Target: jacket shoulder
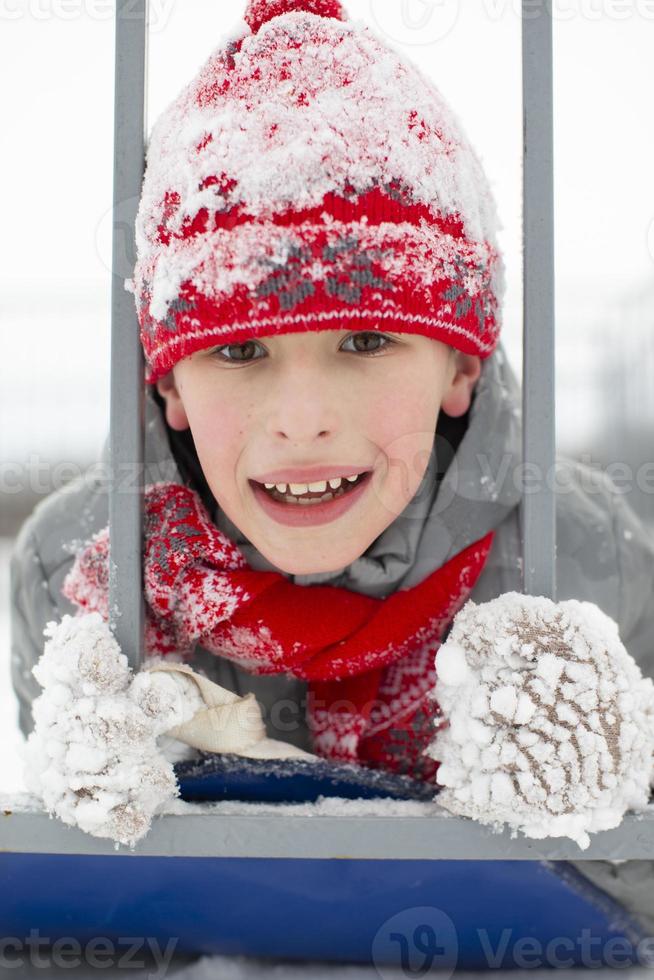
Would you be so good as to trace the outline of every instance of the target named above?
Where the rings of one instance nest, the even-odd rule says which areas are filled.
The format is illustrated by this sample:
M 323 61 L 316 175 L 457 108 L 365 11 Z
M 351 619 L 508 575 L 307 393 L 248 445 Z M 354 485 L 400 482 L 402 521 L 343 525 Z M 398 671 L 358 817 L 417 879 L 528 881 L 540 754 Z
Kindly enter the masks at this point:
M 619 624 L 623 633 L 630 633 L 654 598 L 654 530 L 645 523 L 629 503 L 625 493 L 605 471 L 573 459 L 561 456 L 557 462 L 557 545 L 564 561 L 570 563 L 578 581 L 589 583 L 610 582 L 613 590 L 611 615 Z M 564 567 L 562 585 L 569 587 Z
M 632 508 L 623 492 L 605 471 L 564 455 L 557 455 L 554 482 L 556 517 L 556 601 L 571 599 L 593 602 L 617 623 L 622 642 L 646 674 L 654 676 L 654 528 L 649 527 Z M 508 591 L 522 592 L 522 509 L 519 502 L 495 528 L 495 539 L 487 564 L 470 597 L 477 602 L 488 601 Z M 526 488 L 538 485 L 530 480 Z
M 563 601 L 569 599 L 593 602 L 617 623 L 622 642 L 647 675 L 654 676 L 654 528 L 649 527 L 632 508 L 624 492 L 616 484 L 607 472 L 565 455 L 557 455 L 553 487 L 556 501 L 556 600 Z M 499 525 L 489 560 L 489 574 L 480 578 L 481 587 L 473 598 L 481 602 L 510 590 L 522 591 L 522 537 L 521 508 L 519 504 Z
M 19 529 L 11 554 L 10 566 L 13 570 L 29 577 L 29 572 L 37 570 L 52 585 L 64 576 L 80 547 L 108 521 L 108 497 L 106 481 L 87 472 L 50 494 L 38 503 Z M 67 600 L 61 595 L 61 602 L 69 607 Z M 26 560 L 35 568 L 27 566 Z
M 25 735 L 32 729 L 31 703 L 41 690 L 31 671 L 43 651 L 43 630 L 50 620 L 58 621 L 66 613 L 73 615 L 77 609 L 61 593 L 62 582 L 74 561 L 76 550 L 98 530 L 106 525 L 108 514 L 106 484 L 100 479 L 85 474 L 41 500 L 21 526 L 13 544 L 9 561 L 10 596 L 9 607 L 12 684 L 19 703 L 19 724 Z

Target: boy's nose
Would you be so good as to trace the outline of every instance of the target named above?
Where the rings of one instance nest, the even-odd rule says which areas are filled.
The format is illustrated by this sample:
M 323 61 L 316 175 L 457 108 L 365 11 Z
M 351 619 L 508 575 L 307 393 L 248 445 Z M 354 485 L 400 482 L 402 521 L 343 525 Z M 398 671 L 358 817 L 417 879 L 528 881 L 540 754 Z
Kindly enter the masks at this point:
M 275 438 L 301 443 L 310 443 L 319 438 L 323 440 L 338 431 L 340 426 L 338 408 L 322 398 L 315 399 L 299 398 L 285 398 L 282 404 L 278 403 L 270 412 L 267 426 L 269 434 Z
M 281 438 L 293 441 L 310 441 L 313 437 L 310 432 L 303 438 L 299 437 L 296 433 L 279 430 L 276 434 Z M 315 438 L 327 436 L 329 435 L 329 430 L 323 429 L 315 434 Z

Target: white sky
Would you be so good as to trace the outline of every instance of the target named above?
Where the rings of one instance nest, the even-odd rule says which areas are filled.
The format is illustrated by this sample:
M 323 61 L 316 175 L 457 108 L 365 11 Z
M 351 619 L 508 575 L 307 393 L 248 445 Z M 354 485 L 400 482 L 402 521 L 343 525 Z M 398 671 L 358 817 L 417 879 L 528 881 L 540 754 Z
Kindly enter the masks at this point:
M 110 0 L 0 0 L 0 78 L 4 95 L 0 112 L 5 142 L 0 197 L 4 233 L 0 240 L 0 317 L 6 356 L 0 369 L 0 409 L 3 414 L 0 453 L 51 449 L 63 439 L 68 453 L 94 454 L 105 428 L 108 389 L 110 212 L 112 184 L 113 4 Z M 557 273 L 557 355 L 564 378 L 572 346 L 592 353 L 596 323 L 606 310 L 652 280 L 654 269 L 654 114 L 654 0 L 555 0 L 555 169 Z M 514 365 L 520 369 L 521 305 L 521 83 L 520 20 L 514 0 L 344 0 L 351 16 L 368 22 L 428 72 L 449 101 L 480 154 L 494 189 L 504 227 L 500 235 L 509 274 L 503 337 Z M 149 125 L 199 67 L 244 10 L 245 0 L 151 0 Z M 557 411 L 560 425 L 573 415 L 578 432 L 592 427 L 592 404 L 566 383 Z M 43 406 L 64 390 L 69 434 L 62 434 L 61 419 L 44 415 Z

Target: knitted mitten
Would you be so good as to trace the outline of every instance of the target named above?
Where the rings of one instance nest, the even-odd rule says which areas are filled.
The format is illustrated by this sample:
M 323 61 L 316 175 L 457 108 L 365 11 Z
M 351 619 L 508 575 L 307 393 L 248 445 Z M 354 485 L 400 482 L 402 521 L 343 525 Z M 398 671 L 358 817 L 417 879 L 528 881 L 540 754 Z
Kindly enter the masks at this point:
M 65 615 L 60 623 L 49 622 L 43 632 L 48 638 L 42 655 L 32 672 L 45 690 L 33 703 L 34 730 L 25 744 L 25 777 L 28 790 L 41 799 L 49 812 L 90 834 L 132 846 L 148 832 L 154 814 L 179 793 L 171 759 L 165 755 L 160 740 L 180 742 L 208 751 L 229 752 L 259 758 L 314 757 L 291 745 L 266 738 L 260 707 L 252 694 L 241 697 L 218 686 L 182 663 L 164 663 L 161 658 L 151 658 L 140 672 L 134 675 L 104 619 L 96 612 L 74 616 Z
M 165 674 L 134 680 L 126 658 L 98 612 L 73 618 L 66 614 L 60 623 L 49 622 L 43 632 L 49 638 L 33 673 L 45 690 L 33 703 L 34 730 L 29 736 L 25 752 L 27 788 L 40 798 L 49 812 L 93 835 L 132 845 L 145 834 L 158 807 L 179 793 L 172 765 L 157 747 L 157 736 L 188 720 L 203 703 L 193 683 Z
M 503 822 L 531 837 L 570 836 L 585 850 L 590 841 L 587 833 L 616 827 L 628 809 L 643 809 L 648 804 L 653 766 L 654 728 L 654 687 L 621 643 L 616 623 L 593 603 L 574 600 L 558 602 L 510 591 L 483 605 L 469 601 L 455 617 L 449 636 L 437 653 L 435 695 L 445 718 L 426 753 L 440 762 L 438 802 L 451 812 L 500 827 Z

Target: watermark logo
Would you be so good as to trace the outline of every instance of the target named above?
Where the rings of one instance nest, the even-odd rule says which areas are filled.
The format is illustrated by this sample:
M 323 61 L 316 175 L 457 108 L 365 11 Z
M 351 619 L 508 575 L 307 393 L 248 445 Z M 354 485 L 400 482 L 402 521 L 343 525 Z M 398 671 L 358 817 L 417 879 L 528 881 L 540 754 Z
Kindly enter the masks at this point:
M 458 931 L 453 921 L 443 909 L 431 906 L 418 906 L 405 909 L 386 920 L 376 933 L 372 945 L 372 959 L 378 976 L 385 980 L 397 980 L 398 976 L 409 977 L 423 977 L 435 974 L 442 980 L 447 980 L 455 971 L 462 956 L 471 957 L 486 970 L 504 970 L 516 968 L 523 970 L 569 968 L 573 967 L 623 969 L 632 965 L 651 968 L 654 964 L 654 937 L 644 936 L 635 941 L 625 935 L 607 934 L 599 935 L 584 926 L 578 933 L 527 935 L 518 928 L 465 927 L 465 949 L 460 945 Z
M 139 196 L 134 196 L 106 209 L 97 222 L 94 242 L 96 254 L 104 268 L 123 279 L 132 277 L 137 257 L 134 227 L 140 200 Z
M 654 0 L 526 0 L 479 0 L 474 9 L 487 23 L 497 23 L 510 17 L 519 20 L 532 21 L 546 15 L 557 25 L 575 21 L 585 21 L 591 23 L 608 21 L 621 22 L 637 19 L 654 21 Z M 429 45 L 445 39 L 458 24 L 461 7 L 460 0 L 370 0 L 370 14 L 372 22 L 390 39 L 408 46 Z
M 460 7 L 459 0 L 397 0 L 391 3 L 387 0 L 370 0 L 370 13 L 372 21 L 388 38 L 406 45 L 427 45 L 435 43 L 443 39 L 452 31 L 459 17 Z
M 439 980 L 448 980 L 455 969 L 458 957 L 458 942 L 457 931 L 451 918 L 441 909 L 429 906 L 419 906 L 402 911 L 385 921 L 374 937 L 372 948 L 372 959 L 378 974 L 384 980 L 396 980 L 398 967 L 404 977 L 423 977 L 438 971 Z
M 649 255 L 654 263 L 654 218 L 652 218 L 648 225 L 646 241 L 647 241 L 647 247 Z

